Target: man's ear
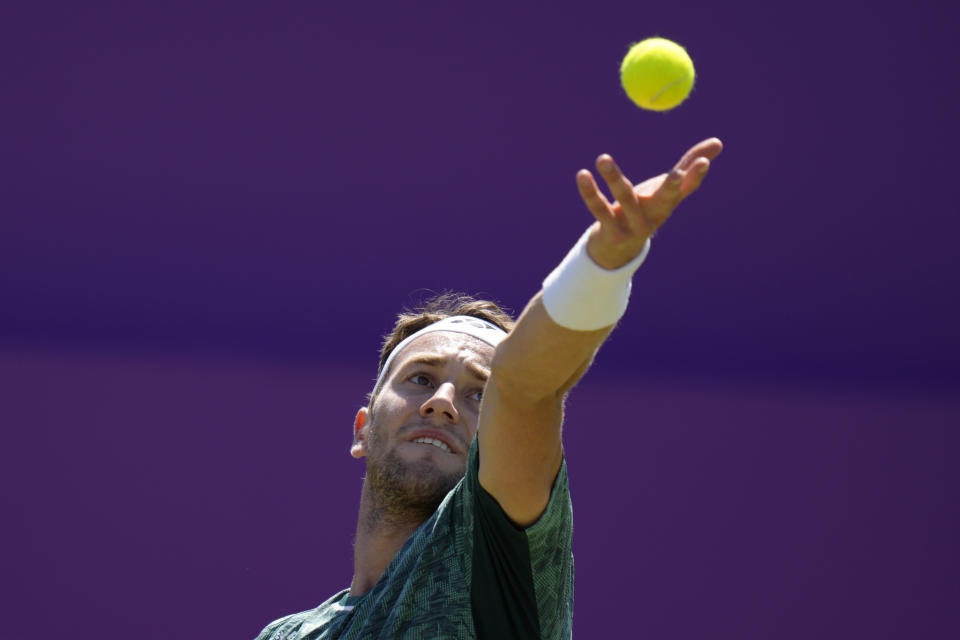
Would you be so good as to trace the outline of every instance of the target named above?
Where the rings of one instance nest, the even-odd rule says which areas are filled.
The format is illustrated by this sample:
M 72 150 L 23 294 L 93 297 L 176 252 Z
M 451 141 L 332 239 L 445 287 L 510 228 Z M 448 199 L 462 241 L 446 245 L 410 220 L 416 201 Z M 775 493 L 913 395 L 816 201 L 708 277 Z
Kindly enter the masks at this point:
M 368 432 L 370 417 L 368 407 L 361 407 L 356 414 L 353 430 L 353 442 L 350 451 L 351 456 L 358 459 L 366 456 L 367 452 L 366 440 Z

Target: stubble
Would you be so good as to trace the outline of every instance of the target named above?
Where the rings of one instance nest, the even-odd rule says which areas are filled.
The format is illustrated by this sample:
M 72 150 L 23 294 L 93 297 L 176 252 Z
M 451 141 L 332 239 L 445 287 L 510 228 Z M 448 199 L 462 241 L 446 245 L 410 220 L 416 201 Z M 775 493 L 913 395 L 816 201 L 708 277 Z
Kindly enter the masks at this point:
M 371 429 L 366 478 L 370 486 L 375 521 L 367 524 L 374 525 L 381 520 L 409 523 L 414 522 L 421 523 L 431 516 L 444 498 L 463 477 L 463 472 L 445 472 L 425 458 L 412 461 L 403 459 L 396 450 L 380 437 L 376 429 Z

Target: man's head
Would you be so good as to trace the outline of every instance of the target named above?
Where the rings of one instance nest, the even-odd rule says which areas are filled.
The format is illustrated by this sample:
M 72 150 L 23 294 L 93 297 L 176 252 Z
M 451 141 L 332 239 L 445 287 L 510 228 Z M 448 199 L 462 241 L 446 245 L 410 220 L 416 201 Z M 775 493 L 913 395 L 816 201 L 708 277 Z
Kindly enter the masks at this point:
M 385 337 L 381 352 L 378 382 L 366 406 L 360 409 L 355 420 L 352 456 L 367 458 L 367 479 L 378 502 L 387 510 L 412 517 L 426 518 L 464 474 L 468 449 L 476 432 L 480 401 L 495 349 L 484 331 L 463 332 L 455 320 L 449 320 L 428 331 L 417 333 L 438 321 L 459 316 L 472 316 L 509 332 L 514 323 L 511 317 L 494 303 L 461 295 L 446 294 L 429 300 L 422 307 L 399 314 L 393 331 Z

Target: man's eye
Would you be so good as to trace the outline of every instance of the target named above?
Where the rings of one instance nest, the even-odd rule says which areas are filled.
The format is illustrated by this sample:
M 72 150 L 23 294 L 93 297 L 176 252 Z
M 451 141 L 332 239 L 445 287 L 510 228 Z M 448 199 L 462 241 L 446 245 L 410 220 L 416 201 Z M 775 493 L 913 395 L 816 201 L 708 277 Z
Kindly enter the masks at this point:
M 479 402 L 481 401 L 483 396 L 483 390 L 479 390 L 469 396 L 470 398 L 475 400 L 475 401 Z
M 430 384 L 430 381 L 428 377 L 422 374 L 416 374 L 409 379 L 415 384 L 425 386 Z

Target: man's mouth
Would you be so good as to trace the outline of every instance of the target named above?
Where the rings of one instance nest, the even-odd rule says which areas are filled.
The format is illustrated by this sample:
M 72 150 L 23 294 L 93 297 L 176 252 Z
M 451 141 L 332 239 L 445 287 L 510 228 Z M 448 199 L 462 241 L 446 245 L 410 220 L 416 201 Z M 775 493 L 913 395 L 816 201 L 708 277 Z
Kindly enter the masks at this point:
M 452 453 L 452 451 L 446 444 L 439 440 L 434 438 L 426 437 L 420 437 L 412 440 L 412 442 L 432 445 L 448 453 Z

